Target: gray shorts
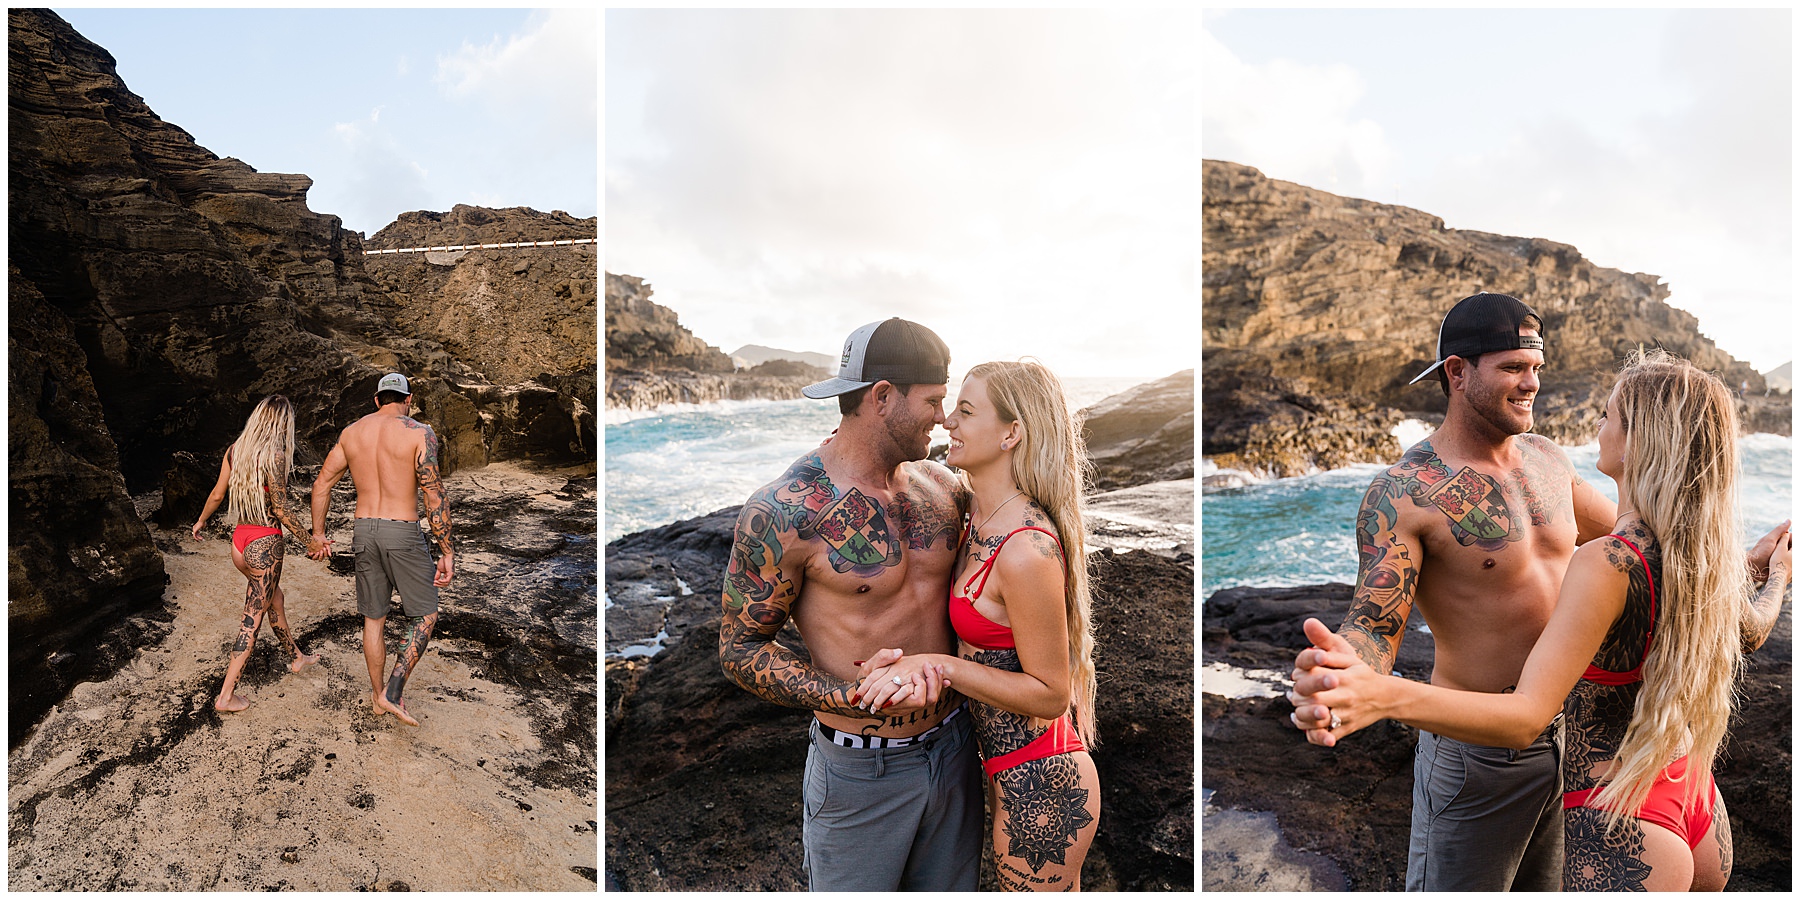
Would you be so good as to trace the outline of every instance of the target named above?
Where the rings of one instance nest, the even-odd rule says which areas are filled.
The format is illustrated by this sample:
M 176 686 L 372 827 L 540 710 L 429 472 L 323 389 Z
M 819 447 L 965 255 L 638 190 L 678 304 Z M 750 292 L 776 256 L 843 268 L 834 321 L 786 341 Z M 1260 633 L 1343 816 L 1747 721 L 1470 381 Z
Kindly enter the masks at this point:
M 1518 751 L 1472 745 L 1421 730 L 1415 754 L 1412 821 L 1406 887 L 1407 891 L 1561 891 L 1563 870 L 1562 745 L 1559 715 L 1527 749 Z
M 972 891 L 977 887 L 983 816 L 981 765 L 973 736 L 972 716 L 964 710 L 934 735 L 915 745 L 882 749 L 846 748 L 825 741 L 814 719 L 805 769 L 803 844 L 810 890 L 879 891 L 907 890 Z
M 421 617 L 438 611 L 438 591 L 433 582 L 437 568 L 418 523 L 376 518 L 358 518 L 354 520 L 353 547 L 356 563 L 356 588 L 358 612 L 366 618 L 383 619 L 388 615 L 392 594 L 397 589 L 400 593 L 404 613 L 410 617 Z

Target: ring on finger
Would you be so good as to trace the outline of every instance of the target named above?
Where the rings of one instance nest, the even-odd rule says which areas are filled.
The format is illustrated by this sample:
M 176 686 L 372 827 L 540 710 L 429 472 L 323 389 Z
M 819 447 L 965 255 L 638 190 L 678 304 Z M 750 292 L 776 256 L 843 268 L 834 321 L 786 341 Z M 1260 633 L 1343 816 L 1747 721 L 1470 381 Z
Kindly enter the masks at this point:
M 1334 712 L 1331 717 L 1330 724 L 1330 728 L 1335 730 L 1336 729 L 1342 727 L 1342 721 L 1339 715 Z

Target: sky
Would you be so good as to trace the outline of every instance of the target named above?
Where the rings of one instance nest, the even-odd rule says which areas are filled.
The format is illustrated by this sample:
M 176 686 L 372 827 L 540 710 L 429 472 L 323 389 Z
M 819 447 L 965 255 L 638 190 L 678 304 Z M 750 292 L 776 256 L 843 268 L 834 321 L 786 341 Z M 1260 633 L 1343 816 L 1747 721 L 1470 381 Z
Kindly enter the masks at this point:
M 1197 365 L 1199 184 L 1195 130 L 1198 20 L 1191 11 L 610 10 L 605 19 L 605 270 L 644 278 L 696 336 L 728 352 L 750 343 L 837 356 L 848 333 L 864 324 L 898 314 L 938 331 L 952 349 L 952 376 L 981 361 L 1033 356 L 1064 376 L 1160 376 Z
M 370 236 L 409 210 L 447 211 L 457 203 L 493 207 L 529 206 L 544 212 L 560 209 L 582 218 L 597 215 L 598 66 L 599 20 L 595 10 L 355 9 L 255 10 L 93 9 L 57 9 L 77 31 L 112 54 L 122 81 L 165 121 L 180 126 L 219 157 L 236 157 L 261 172 L 305 174 L 315 181 L 307 200 L 311 211 L 341 216 L 348 228 Z
M 1442 217 L 1448 227 L 1547 239 L 1575 246 L 1596 265 L 1660 275 L 1672 290 L 1669 303 L 1698 316 L 1701 331 L 1727 351 L 1766 372 L 1794 357 L 1792 274 L 1792 19 L 1788 10 L 1315 10 L 1209 10 L 1202 19 L 1202 154 L 1259 168 L 1266 175 L 1342 195 L 1404 205 Z

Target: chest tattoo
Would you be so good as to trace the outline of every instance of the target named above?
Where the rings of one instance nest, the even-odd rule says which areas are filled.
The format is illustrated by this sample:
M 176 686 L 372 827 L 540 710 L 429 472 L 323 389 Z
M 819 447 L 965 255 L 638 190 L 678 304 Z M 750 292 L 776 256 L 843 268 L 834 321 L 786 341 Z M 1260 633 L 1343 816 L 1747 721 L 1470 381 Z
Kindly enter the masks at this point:
M 833 570 L 865 576 L 877 574 L 883 569 L 897 565 L 901 558 L 901 544 L 894 534 L 880 506 L 856 489 L 852 488 L 845 495 L 826 507 L 814 521 L 814 531 L 831 549 L 829 556 Z

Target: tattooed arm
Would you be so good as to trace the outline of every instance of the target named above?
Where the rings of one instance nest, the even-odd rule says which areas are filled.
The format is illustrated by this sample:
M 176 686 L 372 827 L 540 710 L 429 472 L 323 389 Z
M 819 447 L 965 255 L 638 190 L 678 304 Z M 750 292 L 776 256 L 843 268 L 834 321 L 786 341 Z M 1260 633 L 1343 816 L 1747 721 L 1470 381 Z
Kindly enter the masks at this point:
M 419 488 L 423 495 L 428 529 L 439 550 L 439 557 L 434 584 L 441 587 L 449 583 L 453 575 L 454 556 L 451 539 L 452 528 L 447 498 L 440 473 L 439 458 L 439 442 L 434 430 L 420 423 L 423 433 L 423 440 L 417 459 L 415 472 Z
M 783 541 L 795 537 L 794 505 L 776 499 L 774 491 L 765 487 L 742 507 L 734 533 L 723 590 L 719 645 L 720 662 L 725 675 L 747 691 L 776 704 L 858 718 L 885 718 L 856 706 L 850 698 L 856 684 L 820 670 L 774 639 L 788 620 L 802 584 L 800 559 L 789 559 Z
M 1766 579 L 1751 597 L 1742 625 L 1744 651 L 1749 652 L 1760 648 L 1772 630 L 1779 616 L 1783 600 L 1790 590 L 1791 566 L 1791 535 L 1784 534 L 1777 540 L 1767 563 Z
M 290 511 L 288 505 L 290 498 L 286 483 L 269 476 L 266 480 L 268 505 L 271 517 L 297 539 L 304 539 L 309 535 Z
M 1579 549 L 1570 563 L 1556 608 L 1528 658 L 1516 690 L 1506 694 L 1455 690 L 1374 672 L 1342 637 L 1332 634 L 1316 619 L 1307 620 L 1306 633 L 1322 648 L 1302 651 L 1313 671 L 1329 670 L 1330 686 L 1309 697 L 1341 718 L 1339 728 L 1307 730 L 1310 741 L 1330 746 L 1341 737 L 1386 718 L 1471 744 L 1525 749 L 1563 707 L 1564 701 L 1625 607 L 1635 559 L 1616 541 L 1596 541 Z
M 1385 674 L 1391 671 L 1403 635 L 1405 623 L 1414 603 L 1421 556 L 1417 535 L 1402 526 L 1396 502 L 1407 493 L 1404 484 L 1389 471 L 1375 477 L 1362 502 L 1355 527 L 1358 555 L 1358 573 L 1351 606 L 1338 632 L 1372 670 Z

